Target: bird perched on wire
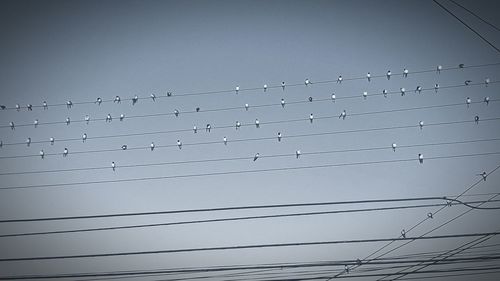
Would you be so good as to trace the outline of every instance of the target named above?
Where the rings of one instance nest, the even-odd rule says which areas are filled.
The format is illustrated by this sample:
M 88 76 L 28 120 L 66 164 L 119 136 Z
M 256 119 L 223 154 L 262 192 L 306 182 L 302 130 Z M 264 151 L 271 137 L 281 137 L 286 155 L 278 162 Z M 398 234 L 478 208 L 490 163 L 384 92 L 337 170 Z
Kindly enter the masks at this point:
M 84 143 L 87 139 L 87 135 L 85 132 L 82 136 L 82 140 Z
M 389 70 L 386 75 L 386 76 L 389 81 L 392 74 L 390 70 Z
M 15 130 L 15 126 L 14 122 L 11 121 L 9 124 L 9 125 L 11 129 L 11 130 Z
M 112 122 L 112 118 L 111 114 L 107 114 L 105 121 L 108 122 Z
M 278 132 L 277 134 L 278 142 L 281 142 L 282 136 L 281 132 Z
M 366 77 L 369 83 L 371 80 L 371 74 L 369 71 L 366 75 Z
M 392 148 L 394 153 L 396 151 L 397 145 L 396 143 L 392 143 Z
M 312 84 L 310 80 L 309 79 L 305 79 L 305 83 L 304 81 L 305 86 L 307 86 L 311 84 Z
M 127 150 L 128 146 L 125 144 L 121 146 L 122 151 L 123 150 Z
M 300 157 L 301 153 L 301 151 L 300 150 L 296 150 L 295 156 L 296 154 L 296 159 L 298 159 Z
M 257 119 L 255 119 L 255 124 L 256 128 L 260 128 L 260 121 Z
M 179 110 L 175 109 L 174 112 L 174 114 L 177 118 L 179 115 Z
M 97 98 L 95 104 L 96 102 L 99 106 L 102 102 L 102 99 L 99 97 Z
M 114 103 L 121 103 L 121 99 L 120 96 L 116 95 L 118 96 L 115 96 Z
M 339 120 L 341 117 L 344 121 L 346 117 L 346 110 L 343 110 L 341 114 L 339 116 Z
M 27 104 L 27 109 L 28 111 L 32 111 L 32 104 Z
M 343 80 L 342 75 L 338 75 L 340 76 L 337 78 L 337 83 L 340 84 L 341 84 Z
M 403 77 L 406 78 L 408 77 L 408 73 L 409 73 L 408 69 L 405 68 L 403 71 Z
M 227 137 L 225 136 L 224 135 L 223 140 L 224 145 L 227 145 Z
M 66 103 L 68 109 L 72 108 L 73 104 L 71 100 L 68 100 Z
M 435 93 L 437 93 L 439 88 L 439 84 L 436 83 L 434 87 Z
M 332 93 L 331 98 L 334 103 L 335 103 L 336 99 L 336 97 L 335 93 Z
M 281 105 L 283 109 L 285 106 L 285 101 L 282 97 L 281 101 Z
M 135 105 L 138 101 L 138 97 L 136 94 L 132 99 L 132 105 Z
M 256 161 L 260 156 L 260 154 L 258 153 L 256 153 L 253 159 L 253 161 Z
M 195 111 L 198 112 L 200 111 L 200 107 L 196 107 Z
M 240 89 L 239 85 L 238 87 L 237 85 L 235 88 L 235 92 L 237 95 Z
M 422 87 L 421 86 L 417 86 L 416 90 L 415 91 L 416 94 L 418 92 L 420 94 L 422 90 Z
M 45 154 L 43 150 L 40 150 L 39 154 L 42 160 L 43 159 L 44 159 Z
M 424 161 L 423 154 L 418 154 L 418 159 L 420 164 L 423 164 L 423 159 Z
M 47 110 L 48 109 L 48 105 L 46 101 L 43 101 L 42 105 L 44 110 Z
M 406 92 L 405 88 L 403 86 L 401 89 L 400 87 L 401 96 L 404 96 Z
M 37 119 L 35 119 L 33 125 L 34 123 L 34 126 L 36 129 L 39 124 L 39 120 Z
M 485 86 L 487 87 L 490 82 L 490 79 L 488 78 L 486 78 L 484 82 L 485 82 Z
M 459 68 L 463 68 L 466 66 L 462 63 L 458 65 Z
M 267 84 L 264 84 L 263 87 L 263 91 L 266 92 L 268 87 Z
M 385 89 L 382 91 L 383 96 L 386 98 L 387 98 L 388 91 Z
M 490 97 L 486 96 L 488 97 L 485 97 L 483 101 L 487 104 L 485 105 L 489 105 Z
M 7 107 L 4 105 L 0 105 L 0 108 L 1 110 L 5 110 Z
M 483 181 L 486 181 L 487 175 L 488 174 L 484 171 L 481 173 L 476 175 L 481 176 L 482 176 Z
M 476 124 L 478 124 L 480 119 L 479 116 L 476 115 L 474 119 Z
M 31 143 L 31 139 L 29 136 L 26 140 L 26 145 L 29 147 Z
M 466 85 L 471 85 L 469 84 L 473 81 L 469 80 L 467 80 L 463 83 Z
M 155 149 L 155 145 L 154 142 L 151 142 L 150 146 L 150 150 L 153 151 Z
M 119 120 L 122 121 L 124 120 L 125 116 L 124 114 L 120 114 Z
M 63 157 L 66 157 L 67 156 L 69 152 L 67 148 L 64 148 L 63 153 Z
M 206 127 L 206 132 L 210 132 L 211 130 L 211 124 L 207 124 Z
M 308 99 L 309 102 L 312 102 L 313 100 L 314 99 L 310 96 Z
M 195 124 L 193 127 L 193 132 L 196 133 L 197 133 L 197 127 Z
M 281 84 L 282 89 L 284 92 L 285 88 L 285 84 L 284 80 Z
M 249 105 L 247 102 L 244 106 L 246 111 L 248 111 L 249 107 Z
M 53 145 L 55 141 L 56 140 L 52 137 L 50 137 L 49 140 L 50 144 Z
M 174 94 L 172 92 L 168 91 L 167 90 L 166 95 L 168 97 L 170 97 Z
M 466 100 L 466 104 L 469 109 L 471 102 L 471 101 L 470 97 L 467 97 Z
M 19 104 L 17 104 L 15 105 L 16 111 L 20 111 L 20 107 L 21 108 Z
M 424 121 L 419 121 L 419 125 L 420 129 L 423 129 L 424 123 Z
M 406 232 L 404 228 L 402 231 L 401 229 L 401 236 L 402 238 L 406 238 Z
M 237 131 L 241 126 L 241 123 L 238 121 L 236 121 L 236 124 L 235 127 Z
M 312 124 L 313 123 L 313 119 L 314 119 L 313 113 L 311 113 L 309 117 L 310 123 Z
M 88 123 L 89 125 L 90 118 L 89 114 L 88 116 L 87 114 L 84 119 L 87 125 Z
M 116 165 L 114 161 L 111 163 L 112 170 L 115 171 L 116 167 Z
M 66 121 L 66 125 L 69 125 L 70 123 L 70 119 L 71 118 L 67 117 L 65 123 Z
M 362 95 L 364 97 L 362 98 L 366 100 L 368 94 L 365 90 Z
M 182 142 L 179 140 L 177 140 L 177 146 L 180 148 L 178 149 L 182 149 Z
M 151 93 L 153 94 L 150 94 L 150 97 L 154 103 L 156 101 L 156 97 L 155 94 Z
M 436 70 L 439 75 L 442 69 L 442 65 L 438 65 L 436 69 Z

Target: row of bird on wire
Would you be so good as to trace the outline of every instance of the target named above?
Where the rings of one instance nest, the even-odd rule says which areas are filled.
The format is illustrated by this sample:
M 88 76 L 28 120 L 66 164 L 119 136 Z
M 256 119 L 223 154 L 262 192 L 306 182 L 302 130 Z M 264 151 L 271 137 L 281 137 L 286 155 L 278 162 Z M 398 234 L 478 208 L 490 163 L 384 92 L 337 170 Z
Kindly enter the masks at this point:
M 131 98 L 131 104 L 134 105 L 141 99 L 138 95 Z M 401 75 L 405 78 L 407 78 L 410 72 L 407 68 L 404 68 Z M 37 107 L 41 107 L 45 110 L 49 109 L 49 104 L 45 101 L 43 101 L 41 106 L 35 106 Z M 69 99 L 66 103 L 66 107 L 69 109 L 73 108 L 74 103 Z M 118 94 L 113 100 L 114 103 L 121 103 L 122 99 Z M 304 81 L 304 85 L 308 86 L 314 83 L 307 77 Z M 97 97 L 94 103 L 100 105 L 104 101 L 101 97 Z M 157 97 L 155 93 L 151 93 L 149 98 L 153 101 L 162 96 Z M 344 79 L 340 74 L 336 80 L 337 84 L 341 84 Z M 385 76 L 389 81 L 393 74 L 389 69 Z M 367 72 L 366 77 L 367 81 L 370 82 L 372 78 L 371 72 Z M 32 111 L 34 106 L 31 104 L 27 104 L 25 108 L 29 111 Z M 265 83 L 262 88 L 264 92 L 267 92 L 268 88 L 272 88 Z M 173 91 L 167 91 L 165 96 L 170 98 L 173 94 Z M 16 104 L 14 108 L 19 112 L 22 108 L 20 104 Z M 437 73 L 440 73 L 443 68 L 440 64 L 436 68 Z M 283 81 L 280 86 L 284 92 L 286 85 L 287 84 Z M 235 93 L 238 94 L 240 90 L 239 85 L 234 88 Z M 4 110 L 9 108 L 4 105 L 0 105 L 0 109 Z M 486 78 L 484 82 L 487 86 L 490 82 L 490 79 Z M 464 64 L 459 64 L 459 68 L 465 68 Z M 210 93 L 227 92 L 225 91 L 213 91 Z M 416 91 L 421 91 L 421 87 L 418 86 Z M 466 83 L 467 85 L 472 82 L 467 79 Z M 440 87 L 437 83 L 435 86 L 436 90 Z M 404 88 L 400 88 L 402 89 L 402 94 L 404 94 Z M 91 103 L 89 102 L 79 102 L 82 103 Z

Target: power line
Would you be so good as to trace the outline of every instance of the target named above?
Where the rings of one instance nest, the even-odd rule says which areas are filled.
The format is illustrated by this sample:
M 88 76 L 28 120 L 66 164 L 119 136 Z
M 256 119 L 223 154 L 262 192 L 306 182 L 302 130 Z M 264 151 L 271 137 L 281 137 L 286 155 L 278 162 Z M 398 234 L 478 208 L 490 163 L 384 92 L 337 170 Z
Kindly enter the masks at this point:
M 484 23 L 497 30 L 498 31 L 500 31 L 500 28 L 499 28 L 491 23 L 487 21 L 469 9 L 460 4 L 453 0 L 448 0 L 458 6 L 469 13 L 474 16 L 478 19 Z
M 244 170 L 217 172 L 191 174 L 177 175 L 146 177 L 122 179 L 110 180 L 82 181 L 78 182 L 62 183 L 41 184 L 18 186 L 14 186 L 0 187 L 0 190 L 28 189 L 35 188 L 62 187 L 97 184 L 112 183 L 134 182 L 139 181 L 162 180 L 172 179 L 187 178 L 228 175 L 266 172 L 289 171 L 311 169 L 336 167 L 362 165 L 368 165 L 390 163 L 396 163 L 416 161 L 416 158 L 408 158 L 404 159 L 384 160 L 375 161 L 357 162 L 318 165 L 272 168 L 263 169 Z M 427 157 L 426 160 L 448 159 L 468 157 L 484 156 L 499 155 L 500 151 L 491 152 L 468 154 L 453 155 L 441 156 Z
M 234 93 L 235 89 L 234 88 L 230 90 L 220 90 L 208 91 L 190 92 L 175 94 L 170 91 L 165 95 L 156 96 L 156 99 L 183 97 L 206 95 L 210 95 L 230 93 Z M 460 64 L 459 66 L 451 67 L 444 67 L 439 71 L 447 71 L 471 68 L 480 68 L 500 65 L 500 61 L 495 63 L 490 63 L 471 65 L 466 65 Z M 252 87 L 248 88 L 239 88 L 238 93 L 254 91 L 263 90 L 263 87 Z M 412 71 L 408 74 L 419 74 L 436 72 L 436 68 L 423 70 Z M 362 76 L 343 78 L 343 81 L 366 80 L 366 75 Z M 326 84 L 337 83 L 337 80 L 322 80 L 318 81 L 313 81 L 313 84 Z M 75 105 L 92 104 L 96 104 L 96 101 L 79 101 L 71 103 L 71 107 Z M 286 84 L 285 88 L 305 86 L 304 82 L 290 84 Z M 68 106 L 68 103 L 59 103 L 55 104 L 47 104 L 47 108 L 54 107 Z M 269 85 L 267 89 L 283 88 L 281 84 L 277 84 L 275 85 Z M 101 103 L 110 103 L 115 102 L 115 99 L 102 99 Z M 371 76 L 372 79 L 385 78 L 385 74 Z M 2 111 L 5 110 L 19 110 L 15 107 L 9 107 L 5 106 Z M 32 105 L 32 108 L 44 108 L 44 105 Z M 137 100 L 142 100 L 151 99 L 150 97 L 138 97 Z M 403 73 L 395 73 L 391 76 L 403 76 Z M 127 101 L 131 101 L 133 99 L 127 99 Z
M 147 114 L 126 116 L 123 120 L 139 118 L 145 118 L 165 116 L 176 116 L 182 114 L 197 114 L 207 112 L 215 112 L 239 110 L 245 110 L 245 106 L 239 106 L 237 107 L 231 107 L 208 109 L 202 110 L 204 109 L 189 111 L 167 112 Z M 332 97 L 319 99 L 313 99 L 312 101 L 304 99 L 286 102 L 286 105 L 296 105 L 317 102 L 332 102 Z M 464 84 L 457 84 L 444 86 L 440 86 L 438 90 L 475 86 L 484 85 L 484 83 L 472 83 Z M 275 107 L 281 108 L 282 104 L 280 102 L 276 103 L 262 104 L 252 105 L 251 108 Z M 93 118 L 88 121 L 83 119 L 70 121 L 72 123 L 84 123 L 103 121 L 107 121 L 107 117 L 103 118 Z M 397 95 L 402 94 L 400 90 L 381 93 L 373 93 L 367 96 L 380 96 Z M 65 121 L 40 122 L 39 120 L 35 126 L 66 124 L 68 123 Z M 336 96 L 334 101 L 348 99 L 361 98 L 361 95 L 351 95 L 349 96 Z M 34 127 L 34 123 L 25 123 L 23 124 L 16 124 L 15 127 Z M 431 87 L 429 88 L 421 88 L 419 92 L 435 91 L 436 87 Z M 500 81 L 491 81 L 487 84 L 498 84 Z M 0 128 L 11 128 L 11 125 L 2 125 Z
M 366 243 L 372 243 L 392 241 L 419 240 L 447 239 L 454 238 L 461 238 L 482 236 L 491 235 L 498 235 L 500 232 L 485 232 L 481 233 L 469 233 L 431 236 L 419 237 L 395 238 L 385 238 L 363 239 L 341 240 L 327 241 L 305 242 L 280 243 L 268 244 L 254 244 L 248 245 L 226 246 L 212 247 L 175 249 L 165 250 L 138 251 L 130 252 L 123 252 L 92 254 L 71 255 L 49 256 L 23 257 L 7 258 L 1 258 L 0 262 L 28 261 L 43 260 L 72 259 L 90 258 L 111 257 L 121 256 L 144 255 L 158 254 L 181 253 L 189 252 L 212 251 L 242 250 L 249 249 L 275 248 L 280 247 L 312 246 L 319 245 L 349 244 Z
M 126 168 L 149 167 L 156 166 L 175 165 L 199 163 L 205 163 L 246 160 L 253 159 L 253 156 L 238 156 L 240 157 L 223 158 L 201 159 L 164 162 L 120 165 L 119 168 Z M 53 173 L 81 171 L 102 170 L 110 170 L 110 165 L 105 166 L 84 167 L 76 168 L 70 168 L 46 170 L 8 172 L 0 173 L 0 176 L 34 174 Z M 451 141 L 431 143 L 415 144 L 409 144 L 405 145 L 397 144 L 397 150 L 402 149 L 418 147 L 440 146 L 462 144 L 500 141 L 500 138 L 492 138 L 488 139 L 480 139 L 457 141 Z M 390 145 L 385 146 L 355 148 L 336 150 L 314 151 L 309 152 L 305 151 L 301 151 L 301 156 L 330 154 L 352 152 L 372 151 L 381 150 L 391 150 L 395 149 Z M 296 153 L 286 153 L 282 154 L 262 155 L 258 158 L 284 158 L 291 157 L 296 158 Z M 87 151 L 73 152 L 76 153 L 88 153 L 103 152 L 120 151 L 118 150 L 105 150 L 107 149 L 99 151 Z M 136 149 L 146 149 L 144 148 L 133 148 Z M 289 138 L 296 136 L 288 136 Z M 275 138 L 267 138 L 271 140 Z
M 466 27 L 473 32 L 485 42 L 491 46 L 493 48 L 499 53 L 500 53 L 500 49 L 498 48 L 494 45 L 488 40 L 484 37 L 478 32 L 462 20 L 452 12 L 437 1 L 435 0 L 432 1 L 435 3 L 444 10 L 456 19 Z

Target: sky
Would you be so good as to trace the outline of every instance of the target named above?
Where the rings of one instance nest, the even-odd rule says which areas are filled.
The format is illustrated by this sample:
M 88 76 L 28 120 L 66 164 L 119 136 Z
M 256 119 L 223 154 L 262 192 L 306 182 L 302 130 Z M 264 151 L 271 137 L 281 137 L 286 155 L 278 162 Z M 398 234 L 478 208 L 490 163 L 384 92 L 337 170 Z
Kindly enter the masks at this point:
M 6 237 L 10 234 L 290 213 L 368 208 L 413 204 L 405 203 L 303 207 L 92 219 L 11 223 L 2 221 L 13 219 L 60 217 L 260 205 L 404 198 L 457 196 L 477 182 L 460 200 L 488 200 L 499 192 L 500 172 L 490 174 L 484 182 L 478 174 L 493 171 L 500 163 L 499 96 L 500 64 L 500 54 L 432 1 L 344 1 L 51 1 L 0 1 L 0 104 L 7 106 L 0 113 L 0 278 L 25 275 L 47 275 L 282 263 L 356 260 L 365 258 L 388 242 L 323 245 L 25 261 L 3 261 L 12 258 L 132 252 L 211 247 L 400 237 L 403 229 L 412 237 L 500 231 L 499 210 L 475 210 L 459 205 L 445 208 L 426 220 L 427 214 L 436 212 L 441 206 L 420 208 L 192 224 L 101 231 Z M 211 280 L 264 280 L 332 276 L 344 270 L 344 266 L 332 266 L 302 275 L 298 269 L 267 272 L 256 275 L 214 276 L 222 273 L 180 274 L 134 277 L 130 280 L 191 280 L 212 275 Z M 477 238 L 416 240 L 391 252 L 388 257 L 454 249 Z M 496 45 L 500 46 L 499 31 L 482 22 L 448 0 L 439 1 Z M 496 1 L 457 1 L 494 25 L 500 26 Z M 396 272 L 399 268 L 364 272 L 365 265 L 340 276 Z M 495 236 L 480 245 L 498 255 L 499 237 Z M 473 276 L 479 280 L 497 280 L 500 272 Z M 498 259 L 485 264 L 466 263 L 457 266 L 500 266 Z M 425 271 L 457 267 L 453 265 L 425 267 Z M 453 276 L 439 280 L 470 280 L 470 276 Z M 400 241 L 392 243 L 387 250 L 404 244 Z M 410 71 L 407 79 L 401 75 L 405 67 Z M 348 113 L 345 119 L 337 118 L 344 109 Z M 69 110 L 65 104 L 69 99 L 75 104 Z M 423 165 L 418 162 L 418 154 L 424 154 Z M 434 71 L 439 64 L 444 67 L 440 74 Z M 414 91 L 418 85 L 424 89 L 420 95 Z M 386 98 L 381 94 L 384 88 L 391 93 Z M 118 95 L 122 98 L 119 104 L 111 101 Z M 380 276 L 353 279 L 378 280 Z M 99 105 L 93 102 L 99 97 L 105 101 Z M 86 115 L 92 118 L 88 125 L 83 121 Z M 204 131 L 207 124 L 213 126 L 211 132 Z M 235 130 L 237 120 L 245 125 Z M 157 147 L 152 151 L 148 148 L 152 141 Z M 437 82 L 441 88 L 436 92 L 432 89 Z M 41 123 L 35 128 L 32 124 L 36 118 Z M 65 158 L 62 153 L 65 147 L 70 152 Z M 441 199 L 422 203 L 444 203 Z M 498 207 L 492 201 L 483 206 Z M 259 128 L 253 125 L 257 118 L 261 124 Z M 335 83 L 340 74 L 345 81 Z M 140 100 L 132 106 L 135 94 Z M 369 71 L 374 79 L 364 78 Z M 108 113 L 114 120 L 105 122 Z M 414 274 L 403 278 L 427 276 Z M 404 86 L 406 95 L 398 94 Z M 391 79 L 384 78 L 390 69 Z M 257 152 L 261 158 L 252 161 Z M 304 169 L 322 165 L 329 167 Z

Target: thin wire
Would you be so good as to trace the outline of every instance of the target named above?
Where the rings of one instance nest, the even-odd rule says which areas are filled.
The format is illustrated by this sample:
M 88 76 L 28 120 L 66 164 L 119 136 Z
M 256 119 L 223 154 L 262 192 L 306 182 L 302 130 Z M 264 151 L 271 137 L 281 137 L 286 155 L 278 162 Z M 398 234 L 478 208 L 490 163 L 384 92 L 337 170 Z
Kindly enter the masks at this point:
M 213 109 L 186 111 L 179 112 L 179 114 L 197 114 L 205 112 L 214 112 L 238 110 L 241 110 L 245 107 L 240 106 L 236 107 L 216 108 Z M 166 116 L 176 116 L 176 113 L 172 112 L 164 112 L 158 113 L 126 116 L 124 120 L 139 118 L 144 118 Z M 285 103 L 287 105 L 295 105 L 316 102 L 332 102 L 332 98 L 325 98 L 323 99 L 314 99 L 313 101 L 305 100 L 297 100 Z M 456 88 L 485 85 L 481 83 L 477 83 L 461 84 L 457 84 L 444 86 L 440 86 L 439 90 Z M 84 120 L 74 120 L 70 123 L 82 123 L 99 122 L 106 121 L 106 118 L 96 118 L 88 121 Z M 268 104 L 252 105 L 251 108 L 274 107 L 282 107 L 281 103 L 272 103 Z M 396 90 L 385 93 L 373 93 L 368 96 L 374 96 L 399 95 L 401 90 Z M 50 122 L 38 122 L 37 126 L 49 125 L 66 124 L 66 121 L 54 121 Z M 340 100 L 347 99 L 360 98 L 360 95 L 353 95 L 349 96 L 340 96 L 335 98 L 335 101 Z M 26 123 L 24 124 L 18 124 L 14 127 L 34 127 L 34 123 Z M 435 91 L 434 87 L 429 88 L 422 88 L 420 92 Z M 10 128 L 10 125 L 1 125 L 0 128 Z M 492 81 L 488 84 L 498 84 L 500 81 Z M 17 144 L 25 144 L 23 143 L 14 143 Z M 38 141 L 41 142 L 48 142 L 46 141 Z M 3 145 L 9 145 L 8 143 Z
M 203 159 L 178 161 L 164 162 L 120 165 L 120 168 L 129 168 L 146 167 L 172 165 L 188 164 L 213 162 L 234 161 L 254 159 L 253 157 L 243 156 L 238 157 Z M 80 171 L 103 170 L 109 170 L 110 166 L 95 166 L 93 167 L 67 168 L 63 169 L 42 170 L 26 171 L 8 172 L 0 173 L 0 176 L 18 175 L 51 173 L 70 172 Z M 439 146 L 485 142 L 491 142 L 500 141 L 500 138 L 492 138 L 488 139 L 481 139 L 458 141 L 453 141 L 418 144 L 398 145 L 397 150 L 402 149 L 418 147 Z M 301 152 L 301 156 L 312 155 L 333 154 L 338 153 L 355 152 L 384 150 L 392 150 L 392 146 L 379 146 L 377 147 L 370 147 L 354 148 L 338 150 L 315 151 L 309 152 Z M 260 155 L 259 158 L 278 158 L 291 157 L 296 158 L 296 153 L 287 153 L 285 154 Z M 114 150 L 88 151 L 86 153 L 121 151 L 112 149 Z M 84 153 L 84 151 L 80 151 L 72 153 Z M 144 148 L 132 148 L 135 149 L 146 149 Z M 287 136 L 291 138 L 296 136 Z M 274 137 L 266 139 L 275 139 Z
M 453 0 L 448 0 L 458 6 L 464 10 L 471 14 L 484 23 L 497 30 L 498 31 L 500 31 L 500 28 L 499 28 L 493 24 L 487 21 L 469 9 L 460 4 Z
M 227 93 L 235 93 L 235 88 L 230 90 L 223 90 L 207 91 L 173 94 L 170 96 L 158 96 L 157 99 L 168 98 L 183 97 L 205 95 L 211 95 Z M 500 61 L 495 63 L 477 64 L 477 65 L 449 67 L 444 67 L 439 71 L 447 71 L 464 69 L 469 68 L 480 68 L 500 65 Z M 250 88 L 242 88 L 238 91 L 239 93 L 252 91 L 263 90 L 263 87 L 252 87 Z M 431 69 L 408 72 L 410 74 L 416 74 L 437 72 L 435 68 Z M 347 77 L 343 78 L 343 81 L 365 80 L 367 76 L 360 76 L 356 77 Z M 313 84 L 326 84 L 337 83 L 337 80 L 325 80 L 321 81 L 314 81 Z M 96 101 L 83 101 L 81 102 L 73 102 L 72 105 L 96 104 Z M 285 88 L 304 86 L 306 85 L 302 82 L 301 83 L 287 84 Z M 48 104 L 48 107 L 52 107 L 67 106 L 66 102 L 56 104 Z M 281 83 L 276 85 L 269 85 L 267 89 L 282 88 Z M 382 78 L 386 77 L 385 73 L 380 75 L 371 75 L 372 79 Z M 114 102 L 114 99 L 103 99 L 101 103 L 109 103 Z M 14 107 L 5 107 L 5 110 L 18 110 Z M 43 108 L 43 105 L 32 105 L 33 108 Z M 152 99 L 148 97 L 138 97 L 138 100 Z M 404 73 L 395 73 L 391 76 L 402 76 Z M 130 101 L 132 99 L 126 99 Z
M 499 53 L 500 53 L 500 49 L 498 48 L 494 45 L 488 40 L 484 37 L 478 32 L 462 20 L 452 12 L 437 1 L 435 0 L 432 1 L 435 3 L 444 10 L 451 15 L 466 27 L 473 32 L 485 42 L 491 46 L 493 48 Z
M 129 182 L 172 179 L 187 178 L 211 176 L 216 176 L 267 172 L 288 171 L 309 169 L 326 168 L 347 166 L 380 164 L 387 163 L 396 163 L 416 161 L 415 157 L 405 159 L 385 160 L 361 162 L 342 163 L 305 166 L 289 167 L 273 168 L 249 170 L 226 171 L 222 172 L 216 172 L 192 174 L 176 175 L 164 176 L 146 177 L 122 179 L 110 180 L 82 181 L 78 182 L 62 183 L 41 184 L 18 186 L 14 186 L 0 187 L 0 190 L 6 190 L 27 189 L 36 188 L 59 187 L 65 187 L 83 185 L 87 185 L 111 183 L 118 183 Z M 468 154 L 442 156 L 428 157 L 427 160 L 448 159 L 468 157 L 487 156 L 496 155 L 500 154 L 500 150 L 499 151 L 491 152 Z

